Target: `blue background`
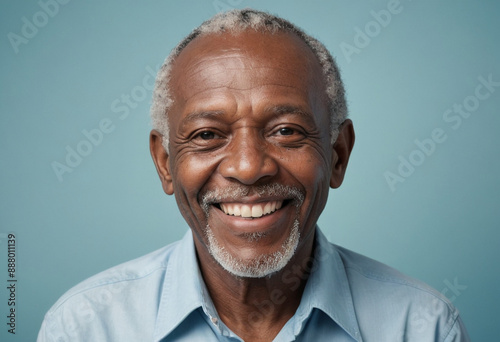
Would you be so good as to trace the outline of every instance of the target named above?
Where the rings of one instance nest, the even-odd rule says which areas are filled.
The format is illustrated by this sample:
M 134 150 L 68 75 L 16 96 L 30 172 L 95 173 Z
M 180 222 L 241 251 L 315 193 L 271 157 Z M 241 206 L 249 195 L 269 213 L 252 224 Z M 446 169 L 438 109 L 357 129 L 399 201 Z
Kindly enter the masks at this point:
M 324 42 L 336 57 L 345 81 L 351 116 L 358 137 L 343 187 L 332 192 L 319 224 L 331 241 L 382 261 L 443 291 L 460 310 L 473 341 L 491 341 L 498 337 L 500 235 L 499 224 L 499 128 L 500 87 L 494 88 L 487 100 L 472 100 L 480 76 L 500 82 L 499 1 L 402 1 L 388 23 L 376 24 L 373 13 L 387 8 L 390 1 L 251 1 L 247 0 L 185 1 L 70 1 L 48 9 L 51 15 L 40 14 L 43 8 L 38 1 L 2 1 L 0 18 L 1 89 L 0 96 L 0 158 L 1 162 L 0 251 L 0 340 L 5 341 L 34 341 L 45 312 L 64 291 L 94 273 L 149 252 L 180 238 L 187 229 L 173 198 L 164 195 L 148 151 L 149 113 L 152 80 L 148 70 L 157 68 L 175 44 L 201 22 L 222 9 L 248 7 L 267 10 L 287 18 Z M 17 335 L 7 334 L 7 261 L 5 233 L 14 232 L 17 238 Z M 446 122 L 442 114 L 465 101 L 479 107 L 454 130 L 455 122 Z M 67 148 L 78 149 L 88 154 L 72 170 L 57 177 L 52 163 L 66 164 Z M 424 141 L 437 128 L 447 137 L 429 155 L 419 154 L 415 140 Z M 419 164 L 391 189 L 384 175 L 388 172 L 398 175 L 401 158 Z M 110 121 L 109 131 L 92 146 L 82 131 L 96 130 L 104 118 Z M 25 22 L 38 23 L 37 33 L 24 28 L 25 38 L 18 46 L 10 42 L 14 34 L 22 38 Z M 357 49 L 355 53 L 346 53 L 347 44 Z M 359 32 L 372 35 L 363 41 Z

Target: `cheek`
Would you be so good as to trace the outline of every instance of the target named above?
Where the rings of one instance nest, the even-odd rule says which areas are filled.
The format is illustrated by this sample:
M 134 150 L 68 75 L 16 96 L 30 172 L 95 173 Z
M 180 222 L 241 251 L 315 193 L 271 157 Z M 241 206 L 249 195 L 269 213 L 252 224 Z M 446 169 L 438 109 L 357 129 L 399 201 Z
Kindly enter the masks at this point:
M 319 186 L 323 183 L 327 185 L 329 184 L 330 164 L 326 158 L 326 154 L 321 150 L 312 147 L 308 147 L 299 151 L 290 151 L 285 155 L 281 155 L 279 159 L 282 165 L 294 178 L 301 183 L 308 192 Z
M 201 157 L 189 154 L 183 154 L 173 158 L 172 162 L 173 172 L 174 190 L 177 196 L 185 198 L 185 201 L 196 201 L 200 191 L 210 178 L 216 167 L 216 163 L 213 158 Z
M 206 225 L 205 215 L 198 202 L 198 196 L 200 189 L 203 185 L 206 178 L 202 164 L 191 158 L 185 158 L 181 157 L 173 160 L 171 167 L 173 180 L 174 194 L 180 212 L 188 224 L 197 234 L 201 234 L 201 232 Z
M 321 150 L 311 147 L 300 151 L 296 151 L 287 156 L 281 156 L 281 163 L 282 166 L 290 176 L 294 178 L 295 182 L 299 183 L 305 192 L 305 198 L 304 203 L 301 209 L 301 217 L 308 217 L 311 222 L 316 221 L 325 206 L 328 196 L 329 190 L 330 172 L 330 164 L 325 157 L 325 153 Z

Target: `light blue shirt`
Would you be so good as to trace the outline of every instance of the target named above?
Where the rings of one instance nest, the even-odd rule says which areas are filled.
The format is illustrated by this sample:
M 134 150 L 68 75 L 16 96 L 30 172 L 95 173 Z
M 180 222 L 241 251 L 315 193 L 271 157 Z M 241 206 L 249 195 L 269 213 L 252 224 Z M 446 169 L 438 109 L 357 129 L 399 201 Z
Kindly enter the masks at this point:
M 242 341 L 220 319 L 208 292 L 198 267 L 192 234 L 189 230 L 182 240 L 142 257 L 107 270 L 86 280 L 64 294 L 47 313 L 38 336 L 38 342 L 93 341 Z M 433 341 L 445 342 L 470 341 L 457 311 L 444 296 L 426 285 L 373 260 L 329 243 L 321 231 L 317 228 L 315 255 L 300 266 L 311 271 L 299 306 L 294 316 L 289 320 L 273 341 L 352 341 L 377 342 L 408 341 L 420 342 Z M 272 308 L 273 301 L 259 303 L 257 311 L 249 316 L 249 324 Z M 286 271 L 282 276 L 283 284 L 293 289 L 298 285 L 298 276 Z M 278 302 L 286 300 L 277 288 L 272 300 Z

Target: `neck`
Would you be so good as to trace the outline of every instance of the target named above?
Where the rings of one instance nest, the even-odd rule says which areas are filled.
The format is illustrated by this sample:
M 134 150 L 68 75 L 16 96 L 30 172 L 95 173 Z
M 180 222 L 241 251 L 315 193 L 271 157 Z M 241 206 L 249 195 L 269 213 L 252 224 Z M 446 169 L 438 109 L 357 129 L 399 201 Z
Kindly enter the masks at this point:
M 281 270 L 269 276 L 261 278 L 251 278 L 239 277 L 231 274 L 220 266 L 208 253 L 207 249 L 197 245 L 198 258 L 202 274 L 208 290 L 219 315 L 228 328 L 245 340 L 260 341 L 272 340 L 297 310 L 309 275 L 307 271 L 308 267 L 305 263 L 311 256 L 313 252 L 314 231 L 300 243 L 295 254 L 287 265 Z

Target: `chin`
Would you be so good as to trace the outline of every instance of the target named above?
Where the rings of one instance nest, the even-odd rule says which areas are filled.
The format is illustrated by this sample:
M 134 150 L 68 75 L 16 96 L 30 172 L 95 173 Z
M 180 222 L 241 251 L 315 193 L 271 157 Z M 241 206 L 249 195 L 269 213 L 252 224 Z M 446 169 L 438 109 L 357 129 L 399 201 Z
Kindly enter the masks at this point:
M 281 246 L 277 251 L 266 254 L 261 254 L 253 258 L 242 258 L 230 253 L 222 246 L 214 235 L 210 226 L 206 225 L 205 233 L 208 240 L 208 249 L 213 258 L 227 271 L 233 275 L 238 277 L 249 278 L 262 278 L 273 274 L 283 269 L 289 262 L 295 253 L 300 240 L 299 221 L 296 219 L 293 223 L 292 227 L 288 236 Z M 258 243 L 259 236 L 252 236 L 254 243 Z

